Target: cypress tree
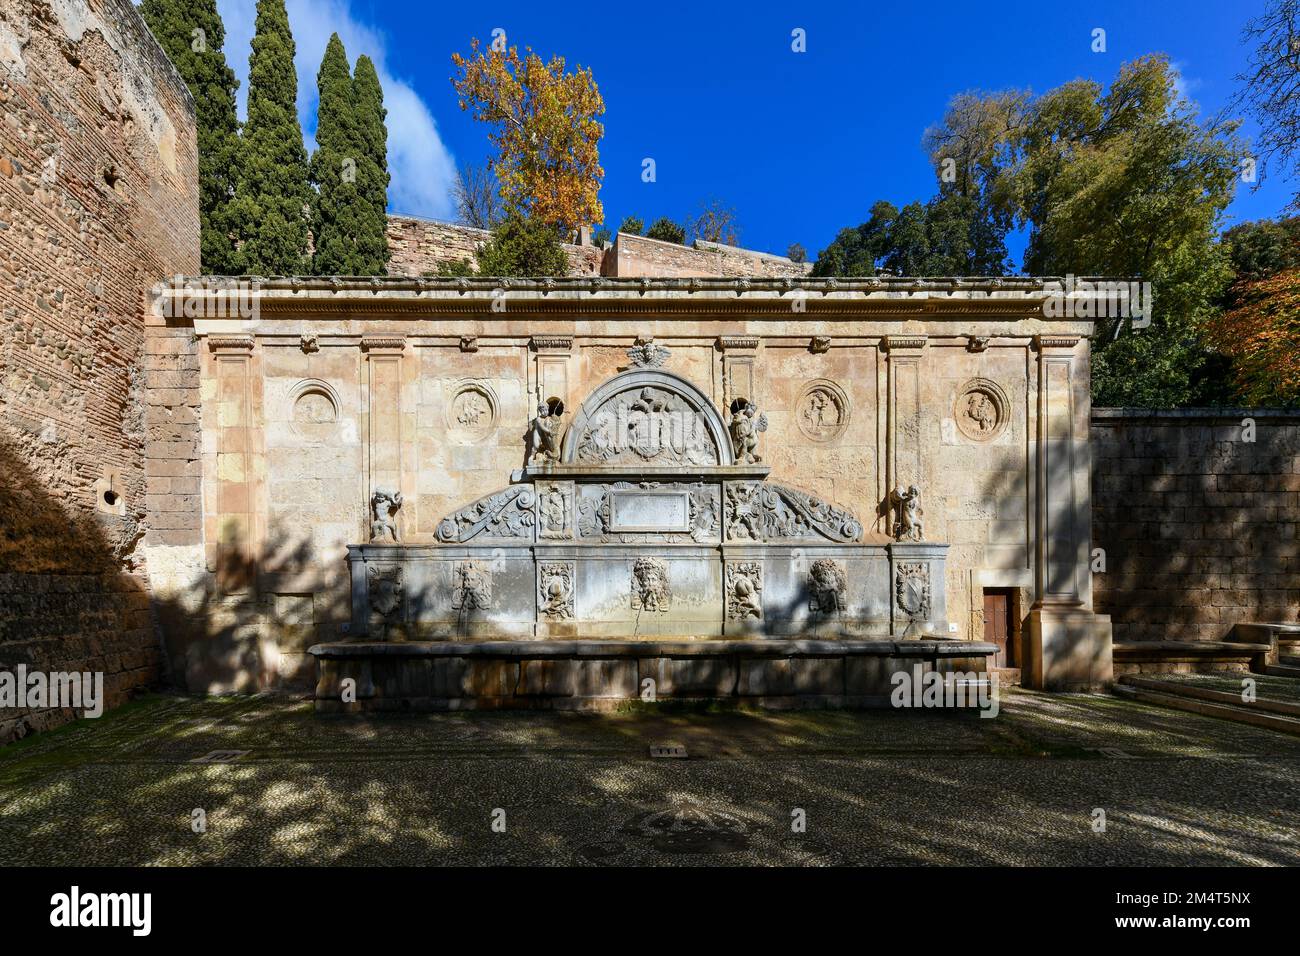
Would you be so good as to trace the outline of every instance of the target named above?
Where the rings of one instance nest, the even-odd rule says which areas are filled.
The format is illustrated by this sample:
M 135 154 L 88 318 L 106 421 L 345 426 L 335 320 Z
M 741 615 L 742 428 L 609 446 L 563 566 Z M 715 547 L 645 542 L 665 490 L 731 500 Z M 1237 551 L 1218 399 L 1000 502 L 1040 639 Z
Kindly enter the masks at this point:
M 263 275 L 294 274 L 304 272 L 308 238 L 308 210 L 311 194 L 306 151 L 296 109 L 297 81 L 293 62 L 295 46 L 283 0 L 258 0 L 250 67 L 247 118 L 243 129 L 242 158 L 233 208 L 244 272 Z
M 140 13 L 187 85 L 196 105 L 201 231 L 201 262 L 205 274 L 230 274 L 240 271 L 233 242 L 230 204 L 236 184 L 239 147 L 236 102 L 238 83 L 224 56 L 225 29 L 214 0 L 142 0 Z
M 386 109 L 383 104 L 383 91 L 376 71 L 371 59 L 363 55 L 357 59 L 354 81 L 354 96 L 357 126 L 360 136 L 360 153 L 357 164 L 357 186 L 365 205 L 356 236 L 358 254 L 361 258 L 362 274 L 374 275 L 386 273 L 389 254 L 386 232 L 387 218 L 387 191 L 390 180 L 387 157 Z
M 312 182 L 316 189 L 313 199 L 312 229 L 314 240 L 313 273 L 320 275 L 370 275 L 358 251 L 358 232 L 363 226 L 367 205 L 361 195 L 357 179 L 357 169 L 362 149 L 357 121 L 353 81 L 342 42 L 336 33 L 331 36 L 318 73 L 319 96 L 316 135 L 317 148 L 311 163 Z

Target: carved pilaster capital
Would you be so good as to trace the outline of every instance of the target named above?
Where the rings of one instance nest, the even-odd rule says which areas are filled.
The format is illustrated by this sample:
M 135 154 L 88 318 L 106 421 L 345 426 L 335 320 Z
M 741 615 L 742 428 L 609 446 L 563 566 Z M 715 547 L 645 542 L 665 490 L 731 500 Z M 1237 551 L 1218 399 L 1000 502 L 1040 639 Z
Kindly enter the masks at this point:
M 1039 334 L 1034 337 L 1034 348 L 1041 353 L 1049 349 L 1072 350 L 1083 338 L 1077 335 Z
M 208 335 L 208 345 L 211 352 L 237 353 L 251 351 L 254 344 L 254 336 L 247 334 L 241 334 L 235 335 L 226 334 L 222 335 Z
M 882 346 L 885 351 L 892 354 L 899 353 L 917 353 L 924 349 L 928 340 L 926 335 L 891 335 L 883 337 Z
M 405 344 L 405 337 L 398 335 L 370 335 L 362 337 L 361 348 L 367 352 L 401 352 Z
M 572 351 L 574 340 L 574 335 L 558 334 L 533 335 L 530 340 L 530 346 L 534 352 L 561 353 L 568 353 Z
M 759 340 L 757 336 L 745 335 L 722 335 L 717 337 L 717 348 L 723 352 L 752 352 L 757 350 Z

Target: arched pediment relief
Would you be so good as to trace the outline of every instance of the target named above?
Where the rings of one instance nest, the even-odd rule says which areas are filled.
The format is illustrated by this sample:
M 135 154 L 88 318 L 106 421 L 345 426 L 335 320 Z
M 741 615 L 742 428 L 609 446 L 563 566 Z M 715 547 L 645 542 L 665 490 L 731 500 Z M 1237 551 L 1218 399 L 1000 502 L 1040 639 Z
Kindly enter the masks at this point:
M 713 403 L 696 387 L 676 374 L 657 369 L 632 369 L 607 380 L 588 397 L 573 420 L 563 443 L 562 461 L 569 464 L 733 465 L 734 458 L 725 422 Z

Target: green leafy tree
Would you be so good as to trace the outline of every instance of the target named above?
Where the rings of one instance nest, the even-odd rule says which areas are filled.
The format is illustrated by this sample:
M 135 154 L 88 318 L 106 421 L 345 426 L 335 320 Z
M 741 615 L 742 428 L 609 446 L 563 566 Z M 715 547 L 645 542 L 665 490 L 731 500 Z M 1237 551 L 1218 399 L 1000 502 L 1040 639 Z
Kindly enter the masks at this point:
M 899 213 L 898 208 L 883 199 L 872 206 L 869 219 L 857 227 L 842 229 L 831 244 L 819 254 L 812 272 L 812 276 L 875 276 L 891 250 L 890 230 Z
M 805 248 L 802 244 L 796 242 L 789 245 L 785 256 L 793 262 L 798 263 L 807 263 L 807 252 Z
M 239 148 L 235 93 L 239 85 L 223 53 L 225 30 L 214 0 L 144 0 L 138 10 L 187 85 L 195 101 L 198 151 L 202 269 L 207 274 L 232 274 L 242 271 L 232 238 L 233 228 L 230 206 L 237 179 Z
M 357 183 L 360 194 L 366 205 L 357 233 L 357 250 L 361 260 L 359 275 L 385 274 L 390 254 L 387 239 L 387 190 L 391 180 L 388 164 L 386 115 L 382 87 L 376 70 L 370 58 L 362 54 L 357 60 L 354 78 L 354 97 L 361 148 L 357 164 Z
M 306 264 L 311 194 L 306 151 L 296 109 L 297 83 L 293 60 L 295 47 L 283 0 L 258 0 L 250 64 L 247 118 L 244 124 L 239 174 L 232 207 L 232 223 L 245 273 L 268 275 L 302 273 Z
M 618 231 L 634 235 L 641 235 L 644 229 L 644 223 L 642 219 L 634 216 L 628 216 L 623 221 Z
M 686 231 L 682 226 L 666 217 L 661 217 L 652 224 L 645 234 L 647 238 L 683 245 L 686 239 Z
M 1239 224 L 1224 233 L 1223 240 L 1227 247 L 1236 281 L 1255 281 L 1271 277 L 1282 271 L 1300 267 L 1300 216 L 1280 220 L 1269 219 Z
M 528 219 L 517 213 L 513 213 L 493 228 L 490 239 L 476 252 L 479 275 L 498 277 L 524 277 L 561 276 L 567 274 L 569 266 L 568 258 L 560 243 L 560 238 L 556 227 L 533 219 Z
M 312 229 L 314 242 L 313 271 L 319 275 L 365 275 L 357 248 L 365 202 L 358 187 L 358 161 L 361 149 L 352 76 L 343 44 L 336 32 L 330 37 L 318 74 L 318 105 L 316 137 L 317 148 L 311 160 L 311 175 L 315 191 L 312 204 Z
M 1108 91 L 1089 81 L 1074 81 L 1052 91 L 1033 104 L 1017 149 L 1017 165 L 1012 174 L 1018 219 L 1031 227 L 1025 269 L 1032 274 L 1135 277 L 1152 283 L 1155 304 L 1149 328 L 1122 329 L 1117 320 L 1102 320 L 1094 349 L 1093 394 L 1098 404 L 1175 406 L 1220 400 L 1224 394 L 1223 363 L 1205 345 L 1200 333 L 1233 277 L 1227 253 L 1215 237 L 1223 213 L 1233 196 L 1244 146 L 1235 135 L 1236 125 L 1200 125 L 1192 106 L 1177 91 L 1177 76 L 1163 56 L 1148 56 L 1124 65 Z

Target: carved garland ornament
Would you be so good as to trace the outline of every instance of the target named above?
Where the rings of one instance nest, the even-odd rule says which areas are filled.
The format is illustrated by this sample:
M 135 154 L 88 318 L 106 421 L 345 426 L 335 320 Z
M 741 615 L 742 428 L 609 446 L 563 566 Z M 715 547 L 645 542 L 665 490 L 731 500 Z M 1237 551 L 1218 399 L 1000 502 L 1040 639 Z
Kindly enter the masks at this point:
M 538 565 L 538 606 L 540 615 L 552 620 L 570 620 L 574 615 L 574 582 L 576 575 L 575 563 L 569 562 L 546 562 Z
M 762 566 L 757 562 L 729 562 L 726 566 L 726 595 L 728 620 L 762 619 L 762 608 L 761 595 L 763 587 L 762 576 Z
M 726 540 L 774 541 L 796 539 L 821 538 L 836 542 L 849 543 L 859 541 L 864 531 L 859 521 L 850 513 L 806 493 L 782 486 L 763 482 L 731 482 L 726 485 Z
M 532 538 L 535 519 L 533 510 L 535 494 L 531 486 L 516 485 L 482 499 L 444 518 L 437 528 L 437 538 L 444 543 L 463 543 L 480 536 L 487 538 Z

